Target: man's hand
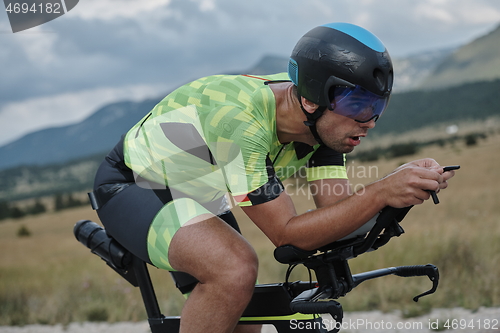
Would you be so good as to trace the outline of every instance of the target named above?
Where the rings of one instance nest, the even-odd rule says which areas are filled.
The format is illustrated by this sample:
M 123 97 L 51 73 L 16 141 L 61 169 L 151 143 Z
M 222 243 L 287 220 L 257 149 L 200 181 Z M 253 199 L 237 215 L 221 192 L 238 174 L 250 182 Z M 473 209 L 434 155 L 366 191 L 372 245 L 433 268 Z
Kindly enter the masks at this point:
M 381 195 L 383 195 L 387 205 L 399 208 L 422 203 L 430 197 L 429 190 L 438 192 L 439 190 L 444 189 L 448 186 L 447 180 L 454 176 L 454 171 L 443 173 L 443 167 L 438 164 L 435 160 L 428 158 L 410 162 L 403 165 L 394 170 L 392 173 L 380 180 L 381 185 L 383 184 Z
M 394 173 L 402 169 L 413 166 L 417 166 L 419 167 L 431 169 L 435 168 L 437 169 L 442 168 L 434 159 L 428 158 L 423 158 L 425 159 L 416 160 L 402 165 L 395 169 L 392 173 Z
M 435 191 L 447 187 L 446 180 L 453 176 L 453 171 L 443 173 L 443 168 L 431 158 L 408 163 L 398 168 L 393 172 L 380 180 L 366 186 L 363 192 L 348 196 L 343 199 L 336 197 L 330 202 L 324 198 L 320 198 L 319 208 L 299 215 L 295 210 L 292 200 L 286 192 L 281 193 L 279 197 L 271 201 L 256 205 L 241 208 L 257 226 L 262 230 L 275 246 L 290 244 L 305 250 L 313 250 L 346 236 L 360 227 L 386 206 L 400 208 L 422 203 L 430 197 L 429 189 Z M 348 182 L 341 183 L 347 187 Z M 319 187 L 322 183 L 316 183 Z

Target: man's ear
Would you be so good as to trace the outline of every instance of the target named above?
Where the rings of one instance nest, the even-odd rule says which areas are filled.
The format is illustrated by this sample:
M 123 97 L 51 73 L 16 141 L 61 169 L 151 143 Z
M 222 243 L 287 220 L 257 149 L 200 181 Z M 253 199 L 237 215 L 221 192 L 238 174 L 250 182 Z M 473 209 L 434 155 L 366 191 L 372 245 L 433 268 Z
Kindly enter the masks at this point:
M 312 114 L 313 113 L 316 111 L 319 106 L 319 105 L 316 104 L 301 96 L 300 98 L 301 98 L 302 105 L 305 111 Z

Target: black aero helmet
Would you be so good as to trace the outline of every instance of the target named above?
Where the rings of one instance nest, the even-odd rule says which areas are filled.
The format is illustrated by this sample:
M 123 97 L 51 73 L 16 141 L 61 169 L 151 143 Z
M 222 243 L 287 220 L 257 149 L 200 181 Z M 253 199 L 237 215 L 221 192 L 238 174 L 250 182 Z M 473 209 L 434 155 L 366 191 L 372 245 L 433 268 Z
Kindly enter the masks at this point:
M 353 87 L 361 87 L 378 96 L 388 98 L 392 90 L 393 78 L 393 69 L 391 60 L 386 48 L 378 38 L 370 32 L 356 25 L 345 23 L 331 23 L 314 28 L 305 34 L 298 42 L 292 52 L 289 63 L 288 72 L 290 79 L 297 87 L 297 93 L 322 107 L 323 112 L 326 107 L 333 111 L 332 96 L 332 88 L 336 86 Z

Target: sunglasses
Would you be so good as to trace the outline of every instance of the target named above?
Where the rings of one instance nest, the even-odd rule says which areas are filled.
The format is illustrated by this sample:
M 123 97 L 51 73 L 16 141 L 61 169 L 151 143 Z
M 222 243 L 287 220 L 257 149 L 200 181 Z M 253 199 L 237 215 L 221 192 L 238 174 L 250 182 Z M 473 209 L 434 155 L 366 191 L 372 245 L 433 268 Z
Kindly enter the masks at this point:
M 352 87 L 338 86 L 333 87 L 331 96 L 329 109 L 335 113 L 352 119 L 361 123 L 365 123 L 372 120 L 377 121 L 387 107 L 389 96 L 379 96 L 367 90 L 360 86 L 357 85 Z

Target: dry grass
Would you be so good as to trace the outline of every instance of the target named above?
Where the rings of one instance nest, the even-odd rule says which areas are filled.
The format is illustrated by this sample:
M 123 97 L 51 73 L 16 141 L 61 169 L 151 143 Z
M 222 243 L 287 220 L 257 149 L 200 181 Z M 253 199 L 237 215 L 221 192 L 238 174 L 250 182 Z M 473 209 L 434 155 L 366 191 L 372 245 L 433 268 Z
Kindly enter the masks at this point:
M 441 148 L 428 148 L 406 160 L 429 156 L 435 157 L 442 165 L 459 164 L 463 167 L 450 182 L 450 188 L 438 195 L 442 203 L 436 206 L 429 202 L 414 208 L 403 223 L 406 233 L 383 248 L 350 261 L 353 273 L 390 266 L 435 263 L 441 270 L 441 284 L 436 294 L 422 299 L 418 304 L 412 304 L 411 298 L 430 287 L 431 283 L 425 278 L 406 279 L 395 277 L 388 277 L 365 282 L 341 301 L 347 310 L 359 310 L 378 309 L 382 310 L 401 309 L 408 315 L 420 313 L 434 307 L 458 307 L 500 306 L 500 287 L 497 280 L 500 275 L 500 208 L 498 204 L 500 196 L 500 173 L 497 168 L 500 163 L 500 136 L 491 136 L 474 147 L 458 145 Z M 0 325 L 18 325 L 32 323 L 65 323 L 88 320 L 129 321 L 145 319 L 145 314 L 139 292 L 76 241 L 72 233 L 73 224 L 80 219 L 98 220 L 95 213 L 87 207 L 69 210 L 0 223 Z M 260 259 L 259 281 L 264 283 L 282 281 L 286 267 L 275 262 L 272 256 L 273 246 L 239 209 L 234 209 L 244 234 L 255 247 Z M 177 314 L 184 300 L 175 289 L 167 272 L 151 269 L 161 306 L 165 314 Z M 372 166 L 372 177 L 382 177 L 405 160 L 399 159 L 366 164 L 348 162 L 353 184 L 367 183 L 373 180 L 358 173 L 360 167 Z M 313 207 L 311 200 L 302 196 L 292 196 L 299 213 Z M 30 237 L 18 238 L 17 231 L 23 225 L 32 232 Z M 293 278 L 307 279 L 306 271 L 298 269 Z

